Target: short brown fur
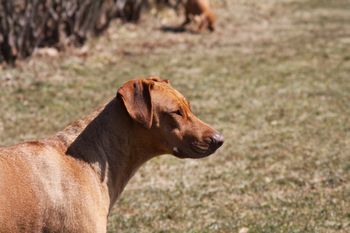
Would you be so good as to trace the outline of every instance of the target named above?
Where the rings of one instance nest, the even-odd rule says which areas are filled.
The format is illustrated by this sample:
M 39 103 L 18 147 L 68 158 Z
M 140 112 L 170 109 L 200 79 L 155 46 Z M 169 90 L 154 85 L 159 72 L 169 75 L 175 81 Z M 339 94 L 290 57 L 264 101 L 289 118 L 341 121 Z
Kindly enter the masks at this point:
M 215 24 L 216 18 L 210 7 L 208 0 L 188 0 L 185 4 L 185 20 L 183 24 L 183 27 L 192 22 L 194 22 L 198 25 L 197 31 L 201 31 L 206 28 L 211 31 L 215 31 Z
M 191 113 L 188 103 L 182 95 L 171 87 L 169 83 L 156 77 L 129 81 L 120 88 L 116 97 L 99 110 L 87 117 L 73 123 L 53 136 L 43 140 L 27 142 L 13 146 L 0 148 L 0 233 L 23 232 L 56 232 L 93 233 L 106 232 L 107 218 L 113 205 L 123 190 L 127 182 L 141 165 L 155 156 L 168 153 L 181 158 L 200 158 L 212 154 L 223 142 L 223 137 L 210 127 L 202 122 Z

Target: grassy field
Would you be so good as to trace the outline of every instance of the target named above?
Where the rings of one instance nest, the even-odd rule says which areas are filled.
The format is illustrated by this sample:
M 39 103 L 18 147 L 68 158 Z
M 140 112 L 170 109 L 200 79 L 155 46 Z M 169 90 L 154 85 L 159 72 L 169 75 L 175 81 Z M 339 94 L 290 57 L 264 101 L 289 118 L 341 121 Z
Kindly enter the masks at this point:
M 2 146 L 29 139 L 45 137 L 55 132 L 71 121 L 90 112 L 103 101 L 113 96 L 121 83 L 136 76 L 159 75 L 167 79 L 190 100 L 195 113 L 202 119 L 222 131 L 226 139 L 224 146 L 214 156 L 201 160 L 179 160 L 170 156 L 164 156 L 154 159 L 143 166 L 130 183 L 115 207 L 109 221 L 108 232 L 192 232 L 269 232 L 350 232 L 350 5 L 348 0 L 268 0 L 264 1 L 244 0 L 229 0 L 226 4 L 216 0 L 215 11 L 218 16 L 218 28 L 214 34 L 169 33 L 159 30 L 161 23 L 177 25 L 181 19 L 165 13 L 157 18 L 147 17 L 138 26 L 114 24 L 102 37 L 89 41 L 86 47 L 64 52 L 54 57 L 36 55 L 32 60 L 19 62 L 17 69 L 0 69 L 0 139 Z

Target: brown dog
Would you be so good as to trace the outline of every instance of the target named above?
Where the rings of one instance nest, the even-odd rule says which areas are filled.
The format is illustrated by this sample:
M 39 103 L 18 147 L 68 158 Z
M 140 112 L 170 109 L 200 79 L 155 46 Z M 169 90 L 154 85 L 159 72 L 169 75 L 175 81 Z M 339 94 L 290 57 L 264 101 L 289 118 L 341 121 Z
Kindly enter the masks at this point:
M 215 16 L 212 12 L 210 8 L 209 3 L 207 0 L 188 0 L 185 4 L 185 15 L 186 19 L 182 25 L 184 27 L 188 24 L 194 21 L 198 24 L 198 31 L 202 31 L 205 27 L 209 29 L 210 31 L 214 31 L 215 29 L 214 25 L 216 20 Z
M 186 99 L 166 81 L 154 77 L 149 79 L 133 80 L 126 83 L 118 90 L 117 96 L 102 108 L 84 119 L 76 121 L 62 131 L 51 137 L 43 140 L 28 142 L 0 149 L 0 233 L 21 232 L 76 232 L 87 233 L 106 232 L 108 214 L 130 178 L 141 165 L 153 157 L 163 154 L 172 154 L 181 158 L 200 158 L 210 155 L 223 144 L 223 136 L 194 116 Z

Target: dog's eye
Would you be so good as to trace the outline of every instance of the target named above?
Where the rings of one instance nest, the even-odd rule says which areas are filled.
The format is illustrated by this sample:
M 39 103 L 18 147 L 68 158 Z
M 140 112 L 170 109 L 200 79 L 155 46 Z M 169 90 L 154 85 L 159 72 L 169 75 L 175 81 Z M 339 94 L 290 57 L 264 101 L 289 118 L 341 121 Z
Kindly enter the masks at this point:
M 183 116 L 183 115 L 180 109 L 179 109 L 175 111 L 170 112 L 173 114 L 180 115 L 178 116 Z

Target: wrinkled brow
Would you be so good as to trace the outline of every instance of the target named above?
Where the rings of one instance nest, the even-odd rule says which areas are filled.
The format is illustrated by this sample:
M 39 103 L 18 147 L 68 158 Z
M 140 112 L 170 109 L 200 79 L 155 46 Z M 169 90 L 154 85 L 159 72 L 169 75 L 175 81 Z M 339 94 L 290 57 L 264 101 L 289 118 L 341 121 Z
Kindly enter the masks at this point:
M 179 103 L 187 107 L 191 112 L 191 106 L 189 102 L 181 93 L 174 89 L 170 87 L 168 86 L 170 85 L 166 85 L 158 83 L 157 87 L 161 90 L 166 92 L 168 96 L 168 94 L 170 94 L 176 99 L 180 102 Z
M 190 110 L 191 110 L 191 105 L 189 101 L 185 98 L 184 97 L 184 101 Z

